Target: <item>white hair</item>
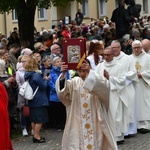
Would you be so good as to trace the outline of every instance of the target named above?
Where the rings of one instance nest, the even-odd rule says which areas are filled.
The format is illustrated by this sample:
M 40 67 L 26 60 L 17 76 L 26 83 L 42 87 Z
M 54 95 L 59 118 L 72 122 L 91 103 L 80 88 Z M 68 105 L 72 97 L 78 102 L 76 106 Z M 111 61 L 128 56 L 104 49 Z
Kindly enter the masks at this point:
M 103 29 L 104 29 L 111 27 L 107 24 L 106 23 L 103 27 Z
M 125 34 L 123 37 L 123 39 L 128 40 L 130 39 L 130 34 Z
M 58 56 L 57 56 L 53 58 L 53 64 L 54 64 L 56 60 L 60 59 L 60 60 L 62 59 Z
M 111 43 L 111 45 L 115 43 L 116 43 L 120 46 L 121 46 L 120 42 L 117 40 L 113 40 Z
M 61 47 L 57 44 L 53 44 L 50 48 L 51 52 L 57 47 L 59 47 L 59 48 Z
M 142 46 L 142 45 L 141 41 L 137 40 L 136 40 L 132 42 L 132 47 L 136 44 Z

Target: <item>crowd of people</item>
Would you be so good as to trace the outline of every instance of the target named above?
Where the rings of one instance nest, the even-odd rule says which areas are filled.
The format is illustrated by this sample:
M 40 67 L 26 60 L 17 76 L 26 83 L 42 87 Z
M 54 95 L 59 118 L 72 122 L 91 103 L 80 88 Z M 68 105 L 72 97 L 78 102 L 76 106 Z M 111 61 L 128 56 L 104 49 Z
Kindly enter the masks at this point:
M 137 18 L 129 15 L 124 7 L 124 1 L 120 0 L 119 7 L 113 12 L 111 20 L 109 17 L 92 20 L 89 25 L 84 23 L 82 14 L 79 10 L 76 15 L 76 19 L 67 24 L 60 20 L 57 25 L 53 25 L 51 29 L 45 29 L 43 26 L 41 31 L 35 31 L 35 39 L 34 50 L 29 47 L 20 45 L 19 30 L 15 27 L 8 38 L 1 33 L 0 36 L 0 80 L 3 84 L 7 92 L 8 97 L 8 119 L 11 124 L 6 126 L 10 129 L 10 135 L 15 128 L 15 121 L 14 116 L 19 110 L 23 137 L 32 133 L 34 143 L 42 143 L 47 142 L 45 138 L 40 136 L 40 131 L 42 127 L 48 128 L 49 127 L 54 128 L 58 131 L 64 131 L 62 143 L 62 149 L 70 149 L 73 147 L 76 149 L 105 149 L 117 149 L 116 142 L 121 145 L 126 137 L 136 136 L 137 131 L 144 133 L 150 132 L 150 118 L 148 114 L 150 113 L 150 96 L 149 92 L 150 84 L 150 63 L 150 16 L 145 16 Z M 83 61 L 81 67 L 77 70 L 69 70 L 63 61 L 63 39 L 68 38 L 86 38 L 86 60 Z M 38 86 L 39 88 L 32 101 L 25 100 L 18 92 L 25 80 L 29 80 L 30 84 L 34 91 Z M 29 106 L 30 112 L 30 116 L 24 116 L 22 110 L 25 105 Z M 7 95 L 4 95 L 1 99 L 7 99 Z M 12 147 L 8 141 L 8 147 Z M 120 16 L 117 15 L 119 10 Z

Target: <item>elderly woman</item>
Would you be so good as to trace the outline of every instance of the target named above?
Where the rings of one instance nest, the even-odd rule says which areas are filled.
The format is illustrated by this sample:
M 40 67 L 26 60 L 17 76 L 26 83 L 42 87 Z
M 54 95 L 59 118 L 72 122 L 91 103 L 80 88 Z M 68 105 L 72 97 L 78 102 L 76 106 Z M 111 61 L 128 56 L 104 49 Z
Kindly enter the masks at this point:
M 42 60 L 42 65 L 41 69 L 42 73 L 42 77 L 47 76 L 49 76 L 51 67 L 51 61 L 50 56 L 46 55 L 45 55 Z
M 53 60 L 53 65 L 51 71 L 49 84 L 50 90 L 50 94 L 49 98 L 50 104 L 50 112 L 52 113 L 49 113 L 50 117 L 50 122 L 53 127 L 54 124 L 57 129 L 57 131 L 60 131 L 64 129 L 66 118 L 66 112 L 65 107 L 62 103 L 58 97 L 58 94 L 57 96 L 55 85 L 56 81 L 61 73 L 61 67 L 62 61 L 60 57 L 55 57 Z M 67 79 L 69 79 L 69 74 L 67 71 Z

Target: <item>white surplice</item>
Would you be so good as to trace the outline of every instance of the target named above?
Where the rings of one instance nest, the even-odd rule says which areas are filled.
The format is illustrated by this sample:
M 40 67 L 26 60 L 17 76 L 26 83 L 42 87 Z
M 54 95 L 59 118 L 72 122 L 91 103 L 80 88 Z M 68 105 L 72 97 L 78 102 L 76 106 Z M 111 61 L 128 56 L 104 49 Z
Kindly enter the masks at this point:
M 113 120 L 113 124 L 110 126 L 113 126 L 114 130 L 114 134 L 117 142 L 124 139 L 124 133 L 127 133 L 129 129 L 129 124 L 134 122 L 134 116 L 135 114 L 134 109 L 129 109 L 129 104 L 134 104 L 135 96 L 135 92 L 134 87 L 132 82 L 137 80 L 137 78 L 136 74 L 132 72 L 124 73 L 122 72 L 124 71 L 122 65 L 117 62 L 115 58 L 115 60 L 108 62 L 105 61 L 101 63 L 97 66 L 96 71 L 105 82 L 106 84 L 110 86 L 110 94 L 109 103 L 110 115 L 112 115 Z M 106 79 L 103 74 L 104 72 L 104 68 L 109 74 L 109 80 Z M 131 95 L 127 92 L 132 92 L 132 95 Z
M 71 80 L 67 80 L 66 79 L 64 88 L 60 91 L 59 82 L 59 78 L 56 82 L 56 89 L 59 97 L 62 102 L 66 107 L 67 113 L 67 118 L 64 132 L 62 142 L 62 150 L 113 150 L 117 150 L 117 147 L 114 138 L 107 122 L 105 110 L 102 106 L 102 104 L 99 98 L 99 96 L 101 92 L 102 87 L 100 82 L 96 83 L 101 86 L 97 89 L 98 91 L 98 96 L 90 94 L 87 90 L 83 88 L 84 81 L 80 78 L 76 77 Z M 106 87 L 105 85 L 102 86 Z
M 123 89 L 124 89 L 126 85 L 125 84 L 125 79 L 123 78 L 119 78 L 121 74 L 121 65 L 114 60 L 110 61 L 112 62 L 107 62 L 105 61 L 99 64 L 96 69 L 96 73 L 100 75 L 100 78 L 104 78 L 103 79 L 105 82 L 110 88 L 109 106 L 110 114 L 108 110 L 109 115 L 111 115 L 112 116 L 111 127 L 113 127 L 113 129 L 116 140 L 117 141 L 123 140 L 123 135 L 125 131 L 127 131 L 128 118 L 127 109 L 127 102 L 122 99 L 121 97 L 122 95 L 120 94 Z M 106 79 L 103 74 L 105 69 L 109 74 L 109 80 Z M 118 138 L 119 136 L 119 140 Z
M 127 135 L 132 134 L 136 134 L 137 132 L 137 112 L 136 108 L 137 110 L 136 93 L 136 84 L 138 83 L 138 79 L 136 73 L 132 70 L 130 70 L 130 66 L 132 61 L 129 56 L 130 55 L 127 55 L 123 52 L 121 51 L 119 55 L 113 58 L 116 60 L 116 61 L 122 65 L 121 75 L 124 76 L 125 76 L 126 80 L 126 86 L 127 86 L 126 90 L 123 91 L 126 92 L 127 99 L 126 100 L 128 104 L 128 116 L 129 122 L 127 131 L 123 134 Z M 131 93 L 133 94 L 130 94 Z
M 143 78 L 139 78 L 139 82 L 137 86 L 136 94 L 137 100 L 137 110 L 138 122 L 138 126 L 139 130 L 141 128 L 149 129 L 150 130 L 150 97 L 150 55 L 142 51 L 142 53 L 141 54 L 137 56 L 133 54 L 130 57 L 130 58 L 132 61 L 130 68 L 130 70 L 135 70 L 133 71 L 141 73 L 142 77 Z M 135 67 L 137 63 L 140 65 L 139 69 L 135 69 L 137 68 Z
M 122 72 L 125 73 L 128 71 L 129 71 L 130 63 L 131 63 L 129 57 L 130 56 L 121 51 L 119 55 L 115 57 L 114 56 L 114 60 L 116 60 L 118 64 L 119 62 L 122 66 Z

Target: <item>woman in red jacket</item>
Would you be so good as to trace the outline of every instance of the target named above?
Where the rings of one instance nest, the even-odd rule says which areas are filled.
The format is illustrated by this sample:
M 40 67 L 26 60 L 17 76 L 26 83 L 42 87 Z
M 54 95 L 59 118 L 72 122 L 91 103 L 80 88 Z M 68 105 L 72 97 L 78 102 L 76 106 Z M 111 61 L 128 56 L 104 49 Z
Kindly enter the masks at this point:
M 0 150 L 13 150 L 12 143 L 11 145 L 10 132 L 9 116 L 8 113 L 8 98 L 7 93 L 5 89 L 5 88 L 1 82 L 0 83 Z
M 68 26 L 66 25 L 64 25 L 62 29 L 62 34 L 64 38 L 71 38 L 71 33 Z

